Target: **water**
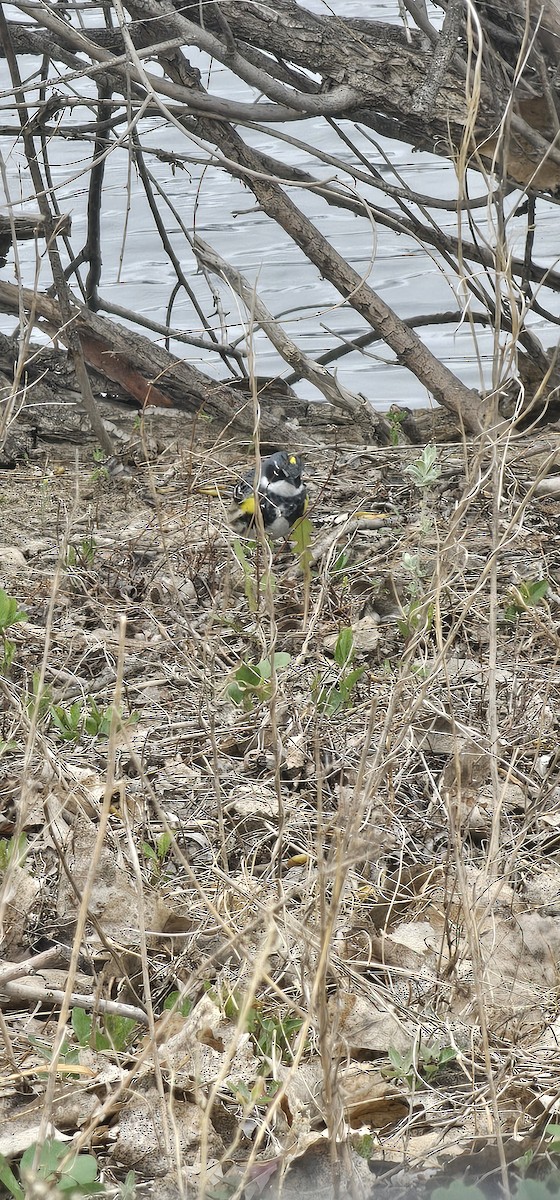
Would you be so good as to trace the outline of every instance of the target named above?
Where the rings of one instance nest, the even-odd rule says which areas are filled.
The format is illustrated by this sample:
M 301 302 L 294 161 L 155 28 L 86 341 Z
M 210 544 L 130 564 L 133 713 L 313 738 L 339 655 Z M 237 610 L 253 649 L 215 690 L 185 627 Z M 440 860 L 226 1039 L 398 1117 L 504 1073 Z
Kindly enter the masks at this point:
M 162 119 L 143 120 L 140 127 L 142 145 L 188 156 L 183 169 L 175 170 L 147 152 L 145 161 L 189 232 L 195 230 L 254 285 L 263 301 L 307 354 L 314 358 L 368 330 L 366 323 L 342 303 L 337 291 L 319 275 L 287 235 L 256 208 L 252 194 L 215 164 L 202 169 L 200 148 Z M 402 318 L 457 309 L 459 300 L 438 256 L 425 253 L 412 239 L 328 204 L 308 191 L 291 188 L 289 194 L 333 245 Z M 176 276 L 162 246 L 142 187 L 124 146 L 112 152 L 107 162 L 103 199 L 103 270 L 100 294 L 106 302 L 137 312 L 163 325 Z M 383 410 L 392 403 L 427 404 L 429 396 L 414 377 L 395 363 L 391 351 L 378 341 L 362 353 L 354 352 L 336 363 L 337 375 L 346 388 L 365 395 Z M 242 134 L 255 147 L 325 179 L 336 178 L 354 186 L 350 177 L 317 160 L 307 148 L 312 146 L 351 162 L 350 151 L 320 118 L 288 125 L 284 130 L 304 144 L 295 148 L 275 139 L 273 127 Z M 477 329 L 478 357 L 469 324 L 424 327 L 419 333 L 431 350 L 472 387 L 490 386 L 493 334 Z M 73 217 L 72 243 L 76 252 L 85 241 L 89 146 L 56 138 L 49 147 L 52 177 L 61 210 Z M 453 200 L 457 189 L 452 164 L 381 137 L 374 137 L 394 169 L 415 191 Z M 213 313 L 214 305 L 181 226 L 160 196 L 158 204 L 185 275 L 205 312 Z M 242 345 L 250 321 L 239 299 L 213 277 L 222 310 L 211 319 L 218 335 L 222 326 L 228 343 Z M 251 90 L 218 64 L 210 65 L 202 54 L 190 58 L 202 69 L 204 83 L 230 100 L 252 100 Z M 21 149 L 13 140 L 1 138 L 12 201 L 29 198 L 31 191 Z M 557 207 L 540 202 L 537 259 L 544 265 L 555 265 Z M 399 21 L 396 3 L 366 3 L 359 0 L 339 0 L 328 7 L 343 14 Z M 48 287 L 51 277 L 42 243 L 38 265 L 32 243 L 19 243 L 22 281 L 31 287 L 39 264 L 39 287 Z M 259 330 L 252 334 L 257 373 L 289 375 L 287 367 Z M 216 379 L 224 377 L 224 365 L 215 354 L 174 341 L 170 348 Z M 174 328 L 199 337 L 205 333 L 188 297 L 179 292 L 169 318 Z M 378 150 L 347 121 L 340 125 L 387 179 L 392 177 Z M 360 195 L 398 215 L 398 206 L 372 187 L 360 184 Z M 530 321 L 536 333 L 553 343 L 554 333 L 541 318 Z M 453 212 L 434 214 L 444 231 L 457 232 Z M 518 254 L 522 252 L 525 221 L 515 221 Z M 470 179 L 471 196 L 482 194 L 482 180 L 474 173 Z M 75 109 L 76 121 L 91 120 L 91 109 Z M 295 389 L 303 396 L 316 395 L 305 382 Z M 16 321 L 2 316 L 2 329 L 10 332 Z M 308 0 L 314 11 L 325 11 L 321 0 Z M 39 65 L 26 58 L 27 77 Z M 8 88 L 5 63 L 1 63 L 2 86 Z M 10 258 L 4 277 L 13 278 Z

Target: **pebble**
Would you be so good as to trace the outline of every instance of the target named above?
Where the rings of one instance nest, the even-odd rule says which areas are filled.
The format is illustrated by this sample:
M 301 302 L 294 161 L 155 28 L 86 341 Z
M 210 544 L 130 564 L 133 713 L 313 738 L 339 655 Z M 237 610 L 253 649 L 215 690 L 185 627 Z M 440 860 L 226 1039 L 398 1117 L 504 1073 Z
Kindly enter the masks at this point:
M 52 538 L 37 538 L 25 543 L 22 549 L 26 560 L 32 559 L 48 551 L 55 555 L 57 552 L 56 544 Z
M 0 549 L 0 568 L 11 574 L 16 574 L 20 571 L 29 571 L 28 565 L 22 551 L 15 547 L 4 547 Z

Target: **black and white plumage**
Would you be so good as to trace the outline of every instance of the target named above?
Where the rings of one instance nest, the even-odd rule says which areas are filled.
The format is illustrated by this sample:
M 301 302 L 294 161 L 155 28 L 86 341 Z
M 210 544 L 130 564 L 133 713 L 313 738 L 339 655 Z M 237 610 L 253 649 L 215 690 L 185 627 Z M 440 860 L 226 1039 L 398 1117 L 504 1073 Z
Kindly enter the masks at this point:
M 257 497 L 266 534 L 273 539 L 286 538 L 293 525 L 304 515 L 307 505 L 307 489 L 302 479 L 303 463 L 301 457 L 284 451 L 280 451 L 261 459 L 258 482 L 255 471 L 247 473 L 235 487 L 233 495 L 234 510 L 233 523 L 243 525 L 246 530 L 254 523 L 255 507 L 255 496 Z

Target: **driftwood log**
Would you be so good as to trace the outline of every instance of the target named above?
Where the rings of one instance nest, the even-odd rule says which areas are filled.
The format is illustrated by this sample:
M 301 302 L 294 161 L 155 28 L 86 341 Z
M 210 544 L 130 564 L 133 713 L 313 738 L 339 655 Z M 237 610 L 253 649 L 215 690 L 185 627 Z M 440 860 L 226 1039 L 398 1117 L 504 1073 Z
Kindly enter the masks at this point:
M 102 388 L 128 397 L 142 409 L 148 406 L 179 409 L 193 418 L 199 416 L 215 421 L 222 431 L 250 437 L 255 423 L 255 403 L 247 380 L 213 381 L 192 365 L 170 353 L 151 339 L 90 311 L 76 302 L 72 310 L 73 325 L 79 337 L 85 362 L 96 378 L 98 392 Z M 259 413 L 259 432 L 264 447 L 282 445 L 286 435 L 286 418 L 304 416 L 309 408 L 309 402 L 301 400 L 284 382 L 258 378 L 254 381 Z M 68 344 L 57 300 L 47 294 L 20 288 L 5 281 L 0 281 L 0 312 L 18 314 L 20 302 L 27 313 L 32 314 L 36 326 L 49 334 L 57 344 Z M 21 373 L 20 394 L 33 394 L 34 402 L 40 404 L 53 398 L 47 375 L 56 372 L 55 389 L 61 385 L 73 390 L 70 373 L 65 371 L 65 361 L 57 354 L 55 363 L 52 350 L 38 351 L 34 346 L 28 355 L 29 361 Z M 0 390 L 6 398 L 12 388 L 17 358 L 17 343 L 3 336 L 0 346 Z M 316 406 L 322 422 L 342 423 L 340 415 L 328 402 Z M 386 423 L 372 411 L 372 428 L 378 423 L 381 442 L 386 440 Z

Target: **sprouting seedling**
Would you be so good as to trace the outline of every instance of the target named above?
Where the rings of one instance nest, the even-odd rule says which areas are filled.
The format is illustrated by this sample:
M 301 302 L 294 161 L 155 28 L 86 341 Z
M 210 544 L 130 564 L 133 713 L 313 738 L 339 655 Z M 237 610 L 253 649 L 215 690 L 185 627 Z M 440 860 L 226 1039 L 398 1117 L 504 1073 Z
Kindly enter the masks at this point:
M 3 653 L 1 667 L 4 674 L 8 673 L 13 662 L 16 648 L 15 642 L 7 636 L 7 631 L 13 625 L 27 620 L 27 615 L 24 611 L 19 609 L 17 600 L 6 593 L 4 589 L 0 587 L 0 635 L 2 639 L 2 645 Z
M 431 522 L 428 516 L 428 496 L 429 490 L 437 481 L 441 474 L 441 467 L 438 461 L 438 451 L 436 445 L 428 444 L 424 448 L 420 457 L 414 462 L 409 464 L 405 469 L 405 473 L 409 474 L 416 488 L 420 490 L 422 499 L 421 501 L 420 526 L 423 532 L 429 532 Z
M 68 567 L 78 567 L 82 568 L 91 567 L 94 561 L 96 550 L 96 544 L 93 536 L 87 536 L 82 541 L 79 546 L 71 545 L 68 546 L 66 557 L 66 563 Z
M 335 646 L 334 654 L 335 662 L 339 669 L 339 676 L 336 683 L 331 685 L 321 684 L 315 687 L 317 707 L 330 718 L 349 705 L 355 686 L 364 673 L 365 667 L 351 667 L 355 652 L 352 627 L 345 627 L 339 633 Z
M 66 1194 L 76 1196 L 104 1193 L 104 1187 L 98 1180 L 98 1163 L 93 1155 L 73 1153 L 67 1143 L 48 1137 L 39 1148 L 35 1142 L 24 1151 L 19 1164 L 20 1185 L 5 1156 L 0 1155 L 0 1180 L 15 1200 L 23 1200 L 40 1186 L 40 1194 L 51 1195 Z
M 271 698 L 273 689 L 272 680 L 273 674 L 287 666 L 291 660 L 290 654 L 283 652 L 278 652 L 273 655 L 273 660 L 266 658 L 255 664 L 244 662 L 236 669 L 234 676 L 234 681 L 228 686 L 227 695 L 232 702 L 246 710 L 250 710 L 256 702 L 264 702 Z
M 419 1082 L 431 1082 L 439 1072 L 457 1059 L 456 1050 L 451 1046 L 431 1046 L 421 1043 L 407 1049 L 401 1053 L 394 1046 L 389 1046 L 388 1055 L 391 1066 L 383 1068 L 383 1075 L 388 1078 L 396 1080 L 403 1080 L 411 1089 Z
M 432 486 L 439 478 L 441 474 L 441 467 L 438 461 L 438 451 L 436 446 L 432 444 L 427 444 L 424 448 L 420 457 L 414 462 L 405 467 L 405 473 L 410 475 L 415 486 L 420 489 L 426 489 Z
M 241 568 L 243 576 L 245 595 L 250 612 L 255 613 L 258 607 L 258 594 L 257 583 L 255 575 L 255 567 L 248 555 L 240 539 L 235 539 L 233 545 L 233 551 L 238 563 Z
M 426 579 L 430 571 L 421 555 L 404 552 L 402 558 L 402 565 L 409 578 L 407 589 L 408 602 L 402 601 L 402 615 L 398 619 L 397 624 L 402 637 L 406 640 L 421 631 L 427 634 L 432 627 L 435 610 L 435 605 L 427 593 Z
M 151 863 L 152 871 L 152 877 L 155 879 L 161 874 L 163 863 L 173 843 L 173 835 L 168 831 L 164 831 L 157 839 L 154 847 L 147 841 L 142 842 L 142 852 L 145 858 Z
M 509 595 L 511 598 L 504 611 L 505 620 L 511 622 L 528 610 L 535 608 L 544 600 L 549 588 L 549 582 L 546 578 L 537 580 L 525 580 L 510 589 Z
M 401 427 L 408 415 L 407 411 L 398 411 L 393 405 L 387 415 L 389 426 L 389 440 L 391 446 L 398 446 L 400 441 L 400 433 Z
M 299 561 L 303 575 L 304 589 L 304 625 L 307 620 L 311 582 L 312 551 L 311 551 L 313 528 L 312 522 L 304 516 L 293 526 L 290 532 L 290 543 Z

